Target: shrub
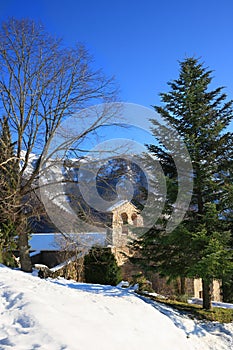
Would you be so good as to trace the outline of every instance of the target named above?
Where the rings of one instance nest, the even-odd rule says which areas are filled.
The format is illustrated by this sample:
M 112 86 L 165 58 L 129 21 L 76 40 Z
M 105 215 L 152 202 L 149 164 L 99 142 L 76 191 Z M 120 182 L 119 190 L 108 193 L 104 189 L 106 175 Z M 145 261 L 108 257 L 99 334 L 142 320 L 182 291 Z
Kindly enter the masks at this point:
M 174 295 L 169 297 L 170 299 L 175 301 L 187 303 L 190 298 L 192 298 L 192 296 L 187 294 L 176 294 Z
M 117 262 L 110 248 L 95 247 L 90 250 L 89 254 L 86 255 L 84 259 L 84 265 L 85 279 L 87 283 L 94 283 L 101 284 L 116 285 L 122 280 L 120 267 L 117 264 Z
M 13 252 L 17 249 L 16 236 L 14 224 L 9 221 L 5 223 L 0 223 L 0 263 L 1 263 L 9 267 L 17 267 Z
M 132 283 L 134 284 L 138 284 L 138 290 L 141 292 L 154 292 L 153 287 L 152 289 L 152 284 L 149 280 L 148 282 L 147 278 L 141 273 L 134 275 L 131 277 L 133 278 Z

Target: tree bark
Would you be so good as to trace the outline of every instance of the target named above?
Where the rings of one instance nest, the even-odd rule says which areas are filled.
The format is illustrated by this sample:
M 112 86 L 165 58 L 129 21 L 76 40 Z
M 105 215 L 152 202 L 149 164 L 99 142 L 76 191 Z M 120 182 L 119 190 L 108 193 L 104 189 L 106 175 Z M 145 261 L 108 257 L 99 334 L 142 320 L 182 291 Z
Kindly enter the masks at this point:
M 210 310 L 212 306 L 211 303 L 211 284 L 210 280 L 204 279 L 202 279 L 203 298 L 203 309 Z
M 21 266 L 21 270 L 25 272 L 32 272 L 32 266 L 30 257 L 29 252 L 28 236 L 27 232 L 21 231 L 23 232 L 20 232 L 18 237 L 19 237 L 18 241 L 19 251 L 20 262 Z

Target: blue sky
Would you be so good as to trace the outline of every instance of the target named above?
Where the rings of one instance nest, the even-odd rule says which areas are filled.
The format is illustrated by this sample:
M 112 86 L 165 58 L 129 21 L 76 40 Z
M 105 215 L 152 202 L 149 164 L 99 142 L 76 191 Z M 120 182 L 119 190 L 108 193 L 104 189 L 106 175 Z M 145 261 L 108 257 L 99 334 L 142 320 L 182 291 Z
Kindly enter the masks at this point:
M 233 1 L 229 0 L 218 1 L 214 0 L 198 0 L 191 2 L 180 0 L 173 1 L 169 0 L 160 1 L 152 0 L 137 1 L 123 0 L 112 1 L 102 0 L 97 1 L 91 0 L 64 0 L 36 0 L 32 1 L 24 0 L 2 0 L 0 4 L 0 21 L 12 16 L 17 18 L 28 17 L 43 22 L 48 31 L 63 38 L 68 45 L 72 45 L 77 41 L 84 42 L 95 58 L 97 66 L 103 67 L 104 71 L 110 75 L 115 75 L 121 89 L 121 97 L 124 101 L 136 103 L 149 107 L 150 105 L 159 104 L 159 92 L 167 91 L 167 82 L 178 77 L 178 60 L 182 60 L 188 56 L 200 57 L 210 69 L 214 71 L 213 87 L 226 86 L 226 92 L 231 100 L 233 96 Z

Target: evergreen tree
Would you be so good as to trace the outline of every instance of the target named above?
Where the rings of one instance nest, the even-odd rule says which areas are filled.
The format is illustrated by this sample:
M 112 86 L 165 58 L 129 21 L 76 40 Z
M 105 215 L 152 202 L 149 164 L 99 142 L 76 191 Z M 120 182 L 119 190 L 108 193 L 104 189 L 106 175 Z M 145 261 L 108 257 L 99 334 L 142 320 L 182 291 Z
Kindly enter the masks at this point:
M 14 261 L 12 255 L 12 251 L 16 249 L 16 232 L 15 228 L 17 223 L 15 221 L 15 215 L 18 209 L 18 206 L 16 193 L 18 182 L 18 175 L 17 164 L 14 153 L 14 147 L 12 143 L 10 130 L 8 120 L 5 116 L 0 122 L 1 131 L 0 132 L 0 204 L 0 262 L 1 262 L 7 265 L 14 265 Z
M 121 272 L 120 268 L 117 264 L 115 257 L 111 251 L 111 249 L 98 247 L 94 247 L 90 250 L 89 254 L 85 255 L 84 262 L 85 278 L 86 282 L 90 283 L 94 283 L 112 285 L 117 285 L 121 280 Z
M 155 227 L 146 234 L 143 241 L 142 254 L 150 249 L 150 265 L 155 264 L 159 271 L 170 276 L 179 276 L 200 277 L 203 281 L 203 308 L 211 308 L 210 289 L 210 284 L 213 278 L 221 278 L 231 267 L 231 262 L 229 246 L 229 228 L 224 214 L 226 210 L 223 199 L 228 195 L 229 185 L 229 170 L 232 164 L 233 135 L 225 130 L 233 118 L 233 101 L 226 102 L 227 95 L 222 92 L 222 86 L 209 92 L 209 86 L 212 80 L 212 72 L 208 70 L 195 58 L 186 58 L 180 65 L 180 74 L 178 79 L 168 83 L 170 92 L 160 94 L 164 106 L 154 106 L 155 110 L 174 128 L 178 131 L 185 143 L 191 157 L 193 168 L 193 179 L 194 185 L 192 198 L 189 209 L 182 223 L 171 233 L 167 233 L 164 225 Z M 157 145 L 149 145 L 148 148 L 151 153 L 159 158 L 165 173 L 174 184 L 174 188 L 177 188 L 177 170 L 172 159 L 172 145 L 170 151 L 159 140 Z M 152 120 L 155 135 L 162 131 L 162 127 L 157 120 Z
M 231 249 L 233 249 L 233 163 L 231 163 L 231 168 L 227 167 L 226 171 L 228 183 L 227 182 L 228 193 L 223 197 L 224 207 L 224 217 L 225 219 L 229 224 L 231 232 Z M 224 276 L 223 281 L 223 293 L 224 301 L 229 302 L 233 302 L 233 271 L 231 271 L 228 275 Z M 230 151 L 233 152 L 233 150 Z

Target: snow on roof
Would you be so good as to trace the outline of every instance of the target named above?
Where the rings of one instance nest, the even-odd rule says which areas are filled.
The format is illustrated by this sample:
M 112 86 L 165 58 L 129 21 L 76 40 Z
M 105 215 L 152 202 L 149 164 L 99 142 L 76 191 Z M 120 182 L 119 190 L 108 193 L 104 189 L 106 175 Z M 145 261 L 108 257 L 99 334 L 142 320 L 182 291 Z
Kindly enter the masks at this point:
M 30 252 L 30 257 L 36 256 L 36 255 L 40 254 L 40 251 L 32 251 L 34 252 Z
M 51 273 L 52 272 L 54 272 L 58 271 L 66 266 L 72 262 L 76 261 L 79 258 L 83 257 L 85 254 L 85 252 L 82 252 L 77 255 L 79 256 L 76 256 L 76 255 L 63 262 L 56 266 L 52 268 L 50 268 Z
M 60 233 L 43 233 L 31 234 L 31 238 L 29 242 L 30 246 L 30 251 L 57 251 L 65 249 L 69 249 L 71 250 L 79 246 L 83 246 L 90 247 L 94 245 L 105 245 L 106 232 L 90 232 L 86 233 L 67 234 L 63 235 Z

